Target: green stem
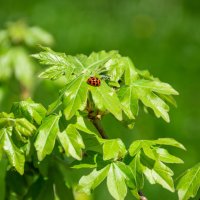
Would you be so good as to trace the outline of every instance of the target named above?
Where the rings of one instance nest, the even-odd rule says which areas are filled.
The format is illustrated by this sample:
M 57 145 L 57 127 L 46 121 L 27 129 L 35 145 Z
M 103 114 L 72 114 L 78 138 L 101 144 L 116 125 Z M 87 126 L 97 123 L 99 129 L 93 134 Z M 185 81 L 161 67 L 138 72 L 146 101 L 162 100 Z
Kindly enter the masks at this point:
M 102 126 L 101 127 L 100 119 L 96 118 L 92 119 L 92 122 L 93 124 L 96 128 L 100 134 L 103 139 L 107 139 L 108 138 L 107 135 L 106 135 L 104 130 Z

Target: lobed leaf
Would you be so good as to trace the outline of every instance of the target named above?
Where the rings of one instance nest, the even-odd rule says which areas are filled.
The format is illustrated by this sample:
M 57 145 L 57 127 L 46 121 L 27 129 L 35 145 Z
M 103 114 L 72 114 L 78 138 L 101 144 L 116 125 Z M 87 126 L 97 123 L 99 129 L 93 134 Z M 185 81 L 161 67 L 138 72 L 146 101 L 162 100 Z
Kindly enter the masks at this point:
M 153 140 L 154 145 L 155 144 L 166 145 L 172 146 L 183 149 L 184 150 L 186 150 L 184 146 L 180 143 L 175 140 L 176 139 L 170 138 L 160 138 L 156 140 Z
M 122 108 L 124 112 L 128 117 L 130 119 L 135 119 L 135 117 L 138 113 L 139 108 L 137 96 L 136 96 L 132 87 L 131 87 L 123 86 L 125 87 L 121 87 L 118 92 L 118 96 L 120 101 L 122 105 Z
M 122 139 L 111 139 L 109 140 L 104 140 L 102 141 L 103 145 L 103 160 L 108 160 L 112 159 L 116 160 L 121 158 L 125 158 L 124 157 L 126 154 L 127 153 L 126 148 L 124 144 L 121 140 Z
M 107 85 L 103 80 L 100 87 L 97 87 L 89 86 L 89 90 L 91 91 L 92 97 L 96 107 L 100 110 L 104 110 L 103 111 L 106 109 L 114 115 L 118 120 L 122 120 L 122 111 L 120 102 L 114 90 Z
M 79 160 L 83 159 L 82 158 L 82 149 L 86 148 L 83 142 L 82 138 L 78 131 L 76 129 L 74 125 L 70 124 L 64 132 L 60 132 L 58 133 L 58 137 L 64 149 L 67 156 L 71 156 L 76 159 Z
M 163 161 L 161 162 L 170 163 L 184 163 L 183 160 L 177 157 L 170 154 L 166 149 L 160 148 L 156 148 L 156 152 L 159 156 L 159 160 Z
M 41 64 L 49 65 L 60 66 L 60 65 L 63 66 L 68 66 L 69 64 L 66 59 L 66 55 L 63 53 L 59 53 L 55 52 L 49 48 L 47 47 L 42 47 L 41 45 L 41 47 L 44 51 L 41 52 L 37 54 L 32 55 L 32 57 L 33 57 L 39 60 Z
M 29 122 L 29 121 L 24 118 L 19 118 L 21 119 L 16 119 L 15 122 L 15 127 L 14 127 L 16 131 L 25 136 L 30 136 L 36 131 L 36 127 Z
M 187 200 L 192 197 L 195 197 L 199 189 L 200 185 L 200 162 L 193 167 L 187 170 L 184 174 L 179 180 L 177 187 L 179 200 Z
M 143 172 L 148 181 L 152 184 L 158 183 L 159 184 L 164 188 L 172 192 L 174 192 L 174 185 L 172 177 L 173 176 L 173 172 L 165 165 L 161 162 L 159 161 L 155 161 L 153 168 L 147 166 L 143 166 L 142 169 Z
M 64 113 L 67 120 L 71 119 L 75 114 L 78 110 L 84 110 L 86 106 L 87 99 L 88 87 L 84 76 L 81 76 L 79 77 L 67 85 L 63 92 L 63 99 Z
M 135 181 L 136 187 L 138 190 L 143 188 L 144 184 L 144 177 L 142 169 L 142 166 L 140 162 L 140 154 L 138 153 L 133 159 L 130 164 L 129 164 L 132 170 L 132 172 L 135 178 Z
M 7 156 L 11 165 L 22 175 L 24 172 L 24 167 L 25 159 L 24 154 L 13 142 L 11 138 L 11 129 L 9 128 L 4 128 L 0 130 L 0 137 L 1 141 L 3 144 L 3 149 Z
M 47 111 L 46 110 L 41 104 L 36 103 L 31 99 L 30 98 L 24 101 L 13 103 L 13 105 L 10 111 L 14 113 L 16 117 L 24 117 L 30 121 L 32 122 L 36 122 L 39 126 L 40 125 L 42 120 L 45 116 Z
M 107 166 L 98 171 L 95 168 L 89 175 L 85 176 L 82 176 L 80 180 L 79 179 L 79 183 L 77 189 L 78 191 L 83 192 L 87 194 L 90 194 L 92 190 L 94 190 L 106 177 L 108 173 L 110 165 L 107 165 Z
M 127 193 L 127 187 L 125 181 L 126 177 L 123 171 L 114 163 L 113 162 L 110 166 L 110 167 L 107 178 L 107 186 L 110 193 L 114 198 L 114 199 L 119 200 L 124 200 Z
M 54 147 L 56 138 L 58 133 L 59 133 L 59 124 L 58 124 L 60 116 L 58 115 L 50 115 L 43 120 L 41 125 L 38 130 L 38 134 L 35 142 L 34 145 L 36 149 L 39 161 L 43 160 L 47 154 L 48 156 L 52 151 Z
M 168 116 L 169 107 L 166 103 L 149 89 L 144 88 L 140 88 L 134 87 L 134 92 L 137 96 L 142 102 L 146 107 L 150 107 L 154 112 L 155 114 L 158 118 L 161 117 L 167 122 L 169 122 L 169 114 Z
M 168 95 L 178 95 L 178 92 L 169 85 L 169 84 L 158 81 L 159 80 L 154 81 L 142 79 L 138 79 L 140 80 L 137 80 L 132 83 L 134 87 L 144 88 L 149 89 L 154 92 L 161 94 Z

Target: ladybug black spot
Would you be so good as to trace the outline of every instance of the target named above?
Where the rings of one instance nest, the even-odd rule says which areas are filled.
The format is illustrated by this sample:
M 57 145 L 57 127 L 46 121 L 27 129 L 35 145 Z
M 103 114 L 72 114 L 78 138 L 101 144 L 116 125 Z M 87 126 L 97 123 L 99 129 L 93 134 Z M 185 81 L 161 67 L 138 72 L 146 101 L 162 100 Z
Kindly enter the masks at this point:
M 91 77 L 89 78 L 88 78 L 87 82 L 89 85 L 97 87 L 101 85 L 101 82 L 99 78 L 95 77 Z

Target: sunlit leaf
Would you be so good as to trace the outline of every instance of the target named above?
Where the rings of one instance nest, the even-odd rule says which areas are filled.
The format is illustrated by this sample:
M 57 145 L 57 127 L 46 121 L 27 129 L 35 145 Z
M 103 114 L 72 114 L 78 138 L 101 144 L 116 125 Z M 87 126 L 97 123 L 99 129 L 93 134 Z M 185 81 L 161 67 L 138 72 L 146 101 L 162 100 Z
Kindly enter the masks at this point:
M 184 161 L 179 158 L 170 154 L 166 149 L 161 148 L 157 148 L 156 151 L 156 152 L 159 156 L 159 160 L 163 161 L 161 162 L 170 163 L 184 163 L 182 162 Z
M 63 132 L 60 132 L 58 135 L 60 142 L 62 145 L 64 149 L 67 156 L 71 156 L 78 160 L 81 160 L 82 158 L 82 149 L 86 148 L 83 142 L 82 138 L 78 131 L 76 129 L 74 125 L 68 125 L 67 129 Z
M 152 184 L 158 183 L 159 184 L 164 188 L 172 192 L 174 192 L 174 185 L 173 180 L 172 178 L 173 174 L 172 170 L 165 165 L 161 162 L 159 161 L 155 161 L 152 168 L 150 167 L 152 166 L 148 166 L 148 163 L 144 164 L 146 165 L 142 167 L 142 170 L 147 179 Z
M 184 146 L 180 143 L 175 140 L 176 139 L 170 138 L 160 138 L 156 140 L 153 140 L 153 143 L 163 145 L 167 145 L 172 146 L 183 149 L 184 150 L 186 150 Z
M 142 102 L 146 107 L 150 107 L 154 112 L 157 117 L 161 117 L 167 122 L 169 122 L 169 114 L 168 116 L 169 107 L 166 103 L 149 89 L 146 88 L 142 88 L 134 87 L 134 92 L 137 96 Z
M 89 86 L 89 89 L 91 92 L 93 100 L 94 100 L 95 106 L 101 110 L 105 110 L 106 109 L 112 113 L 118 120 L 122 120 L 122 114 L 121 105 L 119 100 L 114 90 L 113 90 L 108 86 L 107 85 L 103 80 L 100 87 L 97 87 Z
M 135 119 L 135 117 L 138 113 L 139 106 L 138 103 L 138 99 L 134 92 L 133 88 L 132 87 L 128 87 L 124 86 L 126 87 L 121 87 L 118 92 L 119 99 L 122 105 L 122 108 L 125 113 L 129 118 L 130 119 Z
M 41 125 L 38 130 L 38 134 L 36 140 L 34 144 L 37 152 L 38 158 L 40 161 L 44 159 L 45 156 L 50 154 L 52 151 L 53 150 L 57 134 L 59 133 L 59 126 L 58 124 L 60 116 L 58 115 L 50 115 L 43 120 Z
M 99 133 L 95 127 L 92 123 L 91 121 L 86 118 L 85 118 L 80 115 L 78 116 L 77 117 L 77 121 L 75 125 L 78 130 L 79 128 L 79 130 L 89 134 L 94 134 L 98 136 L 99 134 Z
M 133 174 L 135 178 L 136 186 L 138 190 L 142 188 L 143 188 L 144 184 L 144 176 L 142 171 L 142 167 L 140 163 L 140 154 L 137 154 L 131 162 L 130 164 Z
M 16 168 L 17 171 L 22 175 L 24 172 L 24 167 L 25 159 L 24 154 L 13 142 L 11 138 L 11 129 L 9 128 L 5 128 L 0 130 L 1 134 L 0 135 L 3 134 L 3 148 L 8 158 L 11 165 Z
M 106 160 L 112 159 L 117 160 L 115 159 L 123 158 L 126 154 L 126 148 L 123 142 L 119 139 L 112 139 L 108 140 L 104 140 L 102 141 L 103 145 L 103 159 Z
M 200 163 L 198 163 L 198 164 L 191 168 L 187 170 L 184 174 L 180 179 L 178 183 L 177 188 L 178 192 L 179 200 L 187 200 L 191 197 L 195 197 L 199 189 L 200 185 Z
M 87 70 L 93 71 L 95 72 L 99 72 L 104 69 L 104 64 L 108 61 L 116 54 L 117 54 L 117 51 L 112 51 L 108 52 L 104 51 L 99 51 L 101 52 L 92 52 L 85 61 L 85 63 L 84 63 L 87 68 Z
M 21 119 L 16 119 L 15 122 L 15 127 L 14 127 L 16 131 L 25 136 L 30 136 L 36 131 L 36 127 L 29 122 L 29 121 L 24 118 L 19 118 Z
M 40 104 L 36 103 L 29 98 L 25 101 L 18 102 L 14 103 L 13 104 L 11 111 L 12 112 L 14 113 L 16 117 L 24 117 L 30 121 L 32 122 L 36 122 L 38 125 L 41 124 L 42 119 L 45 117 L 46 113 L 46 109 Z
M 110 166 L 110 167 L 107 178 L 107 186 L 110 193 L 114 198 L 114 199 L 119 200 L 124 200 L 125 197 L 127 193 L 127 187 L 125 181 L 126 176 L 125 175 L 121 170 L 116 164 L 112 163 Z
M 171 95 L 178 95 L 178 92 L 169 85 L 169 84 L 158 81 L 153 81 L 142 79 L 140 79 L 135 81 L 131 84 L 136 87 L 150 89 L 150 90 L 160 94 Z
M 133 156 L 139 152 L 137 151 L 141 151 L 140 150 L 143 146 L 142 147 L 143 143 L 143 140 L 137 140 L 135 141 L 130 145 L 129 150 L 130 155 Z
M 54 51 L 47 47 L 41 47 L 44 51 L 41 52 L 37 54 L 32 55 L 32 57 L 33 57 L 39 60 L 41 64 L 57 66 L 68 66 L 69 64 L 66 59 L 66 55 L 63 53 L 54 52 Z
M 61 66 L 53 66 L 47 69 L 38 76 L 41 78 L 55 80 L 61 77 L 61 76 L 65 76 L 70 77 L 70 76 L 72 73 L 73 72 L 73 68 L 69 66 L 67 67 L 63 65 L 59 65 Z
M 87 97 L 88 87 L 84 76 L 80 76 L 80 77 L 76 79 L 67 85 L 63 93 L 63 99 L 64 113 L 67 120 L 74 116 L 77 111 L 79 110 L 83 110 L 86 106 Z
M 81 191 L 85 193 L 90 194 L 92 190 L 94 190 L 106 177 L 108 173 L 109 167 L 109 165 L 108 165 L 102 169 L 97 171 L 95 168 L 89 175 L 84 176 L 83 175 L 79 181 L 79 183 L 77 189 L 79 191 Z

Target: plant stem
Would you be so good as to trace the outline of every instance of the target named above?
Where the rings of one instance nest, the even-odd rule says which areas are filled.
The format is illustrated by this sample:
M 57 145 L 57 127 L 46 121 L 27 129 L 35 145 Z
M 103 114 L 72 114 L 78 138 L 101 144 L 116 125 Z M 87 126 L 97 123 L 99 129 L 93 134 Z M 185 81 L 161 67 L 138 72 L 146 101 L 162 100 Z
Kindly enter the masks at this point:
M 148 200 L 144 195 L 140 189 L 138 192 L 138 193 L 140 197 L 140 200 Z
M 91 119 L 93 124 L 96 128 L 100 134 L 103 139 L 107 139 L 108 138 L 103 129 L 100 122 L 100 119 L 96 118 L 92 118 L 94 119 Z
M 108 138 L 100 122 L 102 115 L 97 113 L 99 112 L 97 111 L 98 112 L 94 112 L 92 101 L 88 101 L 90 100 L 87 100 L 87 108 L 86 108 L 88 112 L 88 117 L 92 122 L 93 124 L 96 128 L 103 139 L 107 139 Z M 89 96 L 89 99 L 91 100 L 91 96 Z

